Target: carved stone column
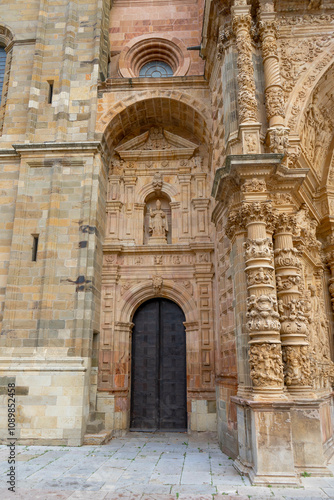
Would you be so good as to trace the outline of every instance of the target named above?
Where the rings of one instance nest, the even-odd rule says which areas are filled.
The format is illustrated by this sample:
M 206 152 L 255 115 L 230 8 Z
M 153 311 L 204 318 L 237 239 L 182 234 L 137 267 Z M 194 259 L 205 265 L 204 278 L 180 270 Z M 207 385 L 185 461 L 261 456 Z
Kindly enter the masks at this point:
M 283 354 L 285 383 L 290 393 L 297 393 L 310 391 L 311 386 L 310 373 L 311 375 L 307 336 L 308 334 L 308 301 L 302 295 L 301 263 L 298 254 L 298 250 L 293 247 L 293 234 L 296 228 L 296 220 L 295 216 L 283 213 L 278 216 L 275 235 L 275 265 L 277 290 L 281 327 L 281 337 Z
M 279 61 L 277 46 L 277 25 L 275 17 L 274 6 L 272 0 L 260 0 L 260 12 L 259 31 L 261 39 L 264 70 L 265 86 L 266 108 L 269 125 L 268 133 L 269 137 L 269 143 L 271 152 L 284 154 L 287 150 L 289 129 L 284 127 L 285 107 L 285 101 L 281 81 Z
M 244 2 L 239 0 L 232 9 L 232 25 L 235 35 L 238 54 L 237 58 L 238 74 L 238 85 L 239 89 L 238 96 L 239 111 L 240 123 L 247 122 L 257 122 L 257 104 L 255 94 L 255 89 L 254 72 L 252 58 L 252 48 L 250 32 L 251 23 L 250 6 L 248 6 L 246 0 Z
M 330 269 L 331 273 L 331 277 L 329 281 L 329 290 L 331 297 L 331 301 L 333 312 L 334 310 L 334 250 L 331 245 L 330 249 L 326 249 L 327 251 L 325 255 L 326 261 Z
M 258 395 L 272 398 L 282 396 L 283 390 L 283 368 L 281 346 L 279 331 L 280 327 L 274 277 L 273 254 L 273 247 L 271 237 L 275 220 L 275 216 L 269 202 L 245 202 L 239 212 L 230 215 L 230 224 L 233 217 L 239 219 L 238 224 L 243 225 L 247 231 L 247 238 L 244 244 L 248 294 L 247 303 L 247 329 L 249 333 L 249 358 L 254 395 Z
M 235 0 L 232 10 L 232 28 L 234 33 L 237 52 L 238 84 L 239 133 L 239 136 L 241 140 L 243 153 L 261 153 L 260 142 L 260 133 L 261 125 L 258 121 L 257 113 L 258 111 L 256 97 L 256 92 L 253 63 L 252 57 L 253 53 L 251 34 L 250 32 L 251 24 L 250 6 L 248 5 L 246 0 Z

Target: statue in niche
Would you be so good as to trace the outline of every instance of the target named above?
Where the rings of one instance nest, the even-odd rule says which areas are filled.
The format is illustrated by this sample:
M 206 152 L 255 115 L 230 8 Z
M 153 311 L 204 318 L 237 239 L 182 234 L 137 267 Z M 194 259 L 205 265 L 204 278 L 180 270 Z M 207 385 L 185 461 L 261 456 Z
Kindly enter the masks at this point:
M 149 230 L 150 238 L 148 244 L 152 245 L 153 244 L 167 244 L 168 223 L 166 214 L 161 208 L 161 201 L 158 199 L 156 202 L 156 209 L 154 210 L 150 209 L 150 214 Z

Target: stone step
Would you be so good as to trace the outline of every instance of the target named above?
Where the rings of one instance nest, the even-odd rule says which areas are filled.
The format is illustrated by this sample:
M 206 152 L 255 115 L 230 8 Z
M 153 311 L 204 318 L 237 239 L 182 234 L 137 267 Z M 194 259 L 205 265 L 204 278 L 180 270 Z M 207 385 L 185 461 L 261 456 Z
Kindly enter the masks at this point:
M 89 434 L 93 434 L 98 433 L 103 430 L 104 426 L 104 423 L 100 420 L 93 420 L 87 424 L 86 432 Z
M 107 431 L 103 430 L 98 433 L 94 434 L 86 433 L 84 436 L 83 445 L 100 445 L 108 443 L 112 438 L 112 431 Z

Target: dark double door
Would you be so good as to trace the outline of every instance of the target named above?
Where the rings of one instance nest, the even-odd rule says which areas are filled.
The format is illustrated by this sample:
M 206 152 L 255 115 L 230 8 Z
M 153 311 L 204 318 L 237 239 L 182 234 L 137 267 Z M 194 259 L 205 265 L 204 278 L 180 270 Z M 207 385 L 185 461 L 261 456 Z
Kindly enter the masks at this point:
M 131 396 L 131 418 L 130 425 L 131 429 L 151 431 L 158 430 L 186 430 L 187 426 L 186 391 L 186 341 L 184 324 L 185 317 L 183 312 L 177 304 L 166 299 L 158 298 L 147 301 L 138 308 L 133 319 L 134 325 L 132 339 L 132 373 Z

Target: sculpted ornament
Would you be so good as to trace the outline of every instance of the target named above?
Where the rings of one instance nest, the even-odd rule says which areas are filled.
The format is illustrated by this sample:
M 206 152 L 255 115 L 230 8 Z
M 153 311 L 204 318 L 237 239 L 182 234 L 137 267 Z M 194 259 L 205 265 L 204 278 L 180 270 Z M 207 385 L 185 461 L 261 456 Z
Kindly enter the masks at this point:
M 317 173 L 320 175 L 320 171 L 321 163 L 327 151 L 327 148 L 331 140 L 333 131 L 333 124 L 330 116 L 325 108 L 319 106 L 317 93 L 315 91 L 313 98 L 306 111 L 305 116 L 304 126 L 302 134 L 302 142 L 304 150 L 307 156 L 312 163 Z
M 286 304 L 281 300 L 278 301 L 278 308 L 280 315 L 279 314 L 281 325 L 281 335 L 296 334 L 294 333 L 302 334 L 306 335 L 308 330 L 307 323 L 308 325 L 308 320 L 309 308 L 306 300 L 290 299 L 288 303 Z
M 321 243 L 317 240 L 316 235 L 317 222 L 310 217 L 306 204 L 302 204 L 300 209 L 296 215 L 296 236 L 300 236 L 300 237 L 304 238 L 307 247 L 312 247 L 318 250 L 321 248 Z
M 333 34 L 320 37 L 305 38 L 298 41 L 297 43 L 295 39 L 282 40 L 280 43 L 281 59 L 281 76 L 283 79 L 283 89 L 287 97 L 294 87 L 299 77 L 309 68 L 310 64 L 331 42 Z M 294 24 L 293 18 L 285 18 L 283 17 L 280 22 L 281 25 L 288 24 Z M 301 17 L 298 22 L 302 22 L 303 18 Z
M 274 253 L 275 257 L 275 266 L 278 267 L 295 267 L 300 268 L 301 264 L 299 256 L 300 253 L 298 249 L 294 248 L 284 248 L 282 249 L 275 249 Z
M 246 151 L 245 152 L 249 154 L 253 153 L 257 153 L 258 148 L 257 145 L 257 139 L 255 134 L 249 133 L 251 134 L 245 134 L 245 147 Z
M 282 193 L 278 192 L 276 193 L 272 193 L 271 198 L 274 204 L 276 205 L 280 205 L 293 204 L 293 200 L 291 194 L 289 193 Z
M 238 99 L 240 123 L 257 121 L 257 103 L 255 95 L 255 91 L 254 72 L 252 58 L 252 48 L 250 34 L 251 16 L 248 14 L 234 16 L 232 24 L 234 32 L 236 36 L 236 42 L 238 54 L 237 62 L 238 72 L 238 82 L 239 86 Z
M 241 191 L 249 193 L 250 192 L 265 192 L 266 190 L 266 185 L 265 180 L 261 179 L 253 178 L 254 179 L 249 179 L 245 181 L 241 187 Z
M 161 292 L 161 289 L 163 285 L 163 278 L 159 275 L 154 275 L 152 278 L 152 284 L 154 291 L 154 292 L 156 295 Z
M 153 177 L 152 183 L 154 191 L 156 192 L 156 194 L 160 193 L 162 188 L 163 182 L 163 181 L 162 177 L 160 173 L 156 172 Z
M 270 151 L 273 153 L 286 155 L 289 145 L 289 129 L 284 127 L 277 127 L 268 130 L 270 143 Z M 279 115 L 279 113 L 276 113 L 271 116 Z M 284 116 L 283 114 L 279 116 Z
M 271 117 L 278 116 L 285 117 L 285 101 L 284 97 L 283 92 L 280 86 L 273 86 L 265 89 L 267 115 L 268 119 L 273 118 Z
M 168 232 L 168 226 L 167 217 L 165 213 L 161 208 L 161 204 L 160 200 L 156 200 L 156 209 L 154 210 L 150 209 L 150 214 L 149 233 L 153 240 L 161 240 L 161 243 L 166 242 L 167 244 L 167 240 L 166 236 Z
M 257 239 L 247 239 L 243 245 L 245 249 L 245 256 L 246 260 L 257 258 L 267 258 L 271 259 L 273 256 L 273 245 L 272 241 L 268 238 L 259 238 Z
M 247 282 L 248 286 L 260 284 L 268 285 L 272 285 L 273 283 L 273 270 L 271 269 L 261 267 L 255 270 L 247 270 Z
M 304 345 L 305 346 L 283 346 L 283 360 L 285 364 L 284 370 L 284 374 L 285 384 L 288 386 L 298 385 L 307 386 L 311 386 L 311 372 L 309 354 L 308 350 L 308 346 Z
M 324 302 L 320 299 L 320 295 L 321 291 L 317 291 L 317 288 L 313 285 L 309 285 L 311 307 L 310 316 L 310 343 L 315 349 L 324 358 L 328 360 L 329 358 L 329 326 L 328 321 L 326 318 L 326 314 Z
M 246 317 L 248 320 L 246 324 L 249 332 L 270 331 L 274 330 L 279 331 L 280 328 L 279 315 L 277 311 L 277 301 L 275 295 L 259 295 L 261 296 L 250 295 L 247 299 L 247 310 Z
M 241 216 L 244 221 L 246 225 L 253 222 L 265 222 L 267 230 L 273 231 L 276 220 L 276 214 L 272 207 L 271 202 L 265 202 L 263 203 L 259 202 L 255 202 L 251 203 L 243 203 L 241 210 Z
M 294 215 L 289 215 L 285 213 L 280 213 L 277 218 L 276 229 L 276 233 L 289 233 L 293 234 L 296 233 L 296 216 Z
M 299 275 L 295 275 L 293 276 L 277 276 L 276 278 L 277 290 L 280 291 L 288 290 L 294 287 L 299 285 L 301 281 L 301 276 Z
M 258 387 L 271 386 L 280 386 L 283 382 L 283 365 L 281 357 L 281 349 L 280 344 L 264 344 L 260 345 L 250 345 L 250 354 L 249 358 L 251 371 L 250 373 L 254 386 Z

